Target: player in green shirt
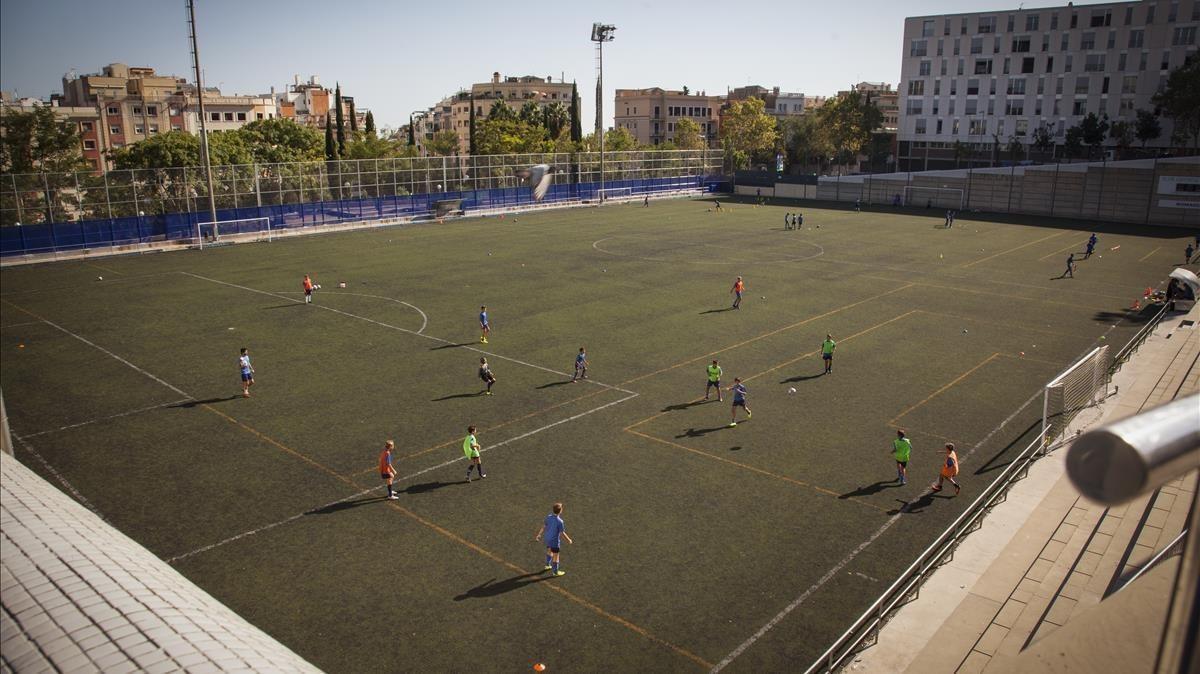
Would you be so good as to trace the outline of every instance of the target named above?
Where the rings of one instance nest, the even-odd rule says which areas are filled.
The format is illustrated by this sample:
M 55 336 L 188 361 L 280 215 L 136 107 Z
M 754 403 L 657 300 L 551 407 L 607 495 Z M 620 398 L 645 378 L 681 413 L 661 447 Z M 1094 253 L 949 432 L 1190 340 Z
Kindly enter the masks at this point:
M 468 435 L 464 438 L 462 446 L 465 455 L 469 461 L 466 476 L 466 481 L 471 483 L 471 473 L 472 467 L 477 467 L 480 478 L 486 478 L 486 474 L 483 470 L 480 458 L 480 447 L 475 436 L 476 427 L 472 425 L 468 427 Z
M 911 441 L 906 438 L 904 429 L 897 429 L 897 437 L 893 442 L 893 448 L 892 453 L 897 465 L 898 480 L 902 486 L 907 483 L 907 465 L 910 459 L 912 447 Z
M 706 389 L 704 399 L 708 401 L 710 388 L 716 387 L 718 395 L 718 401 L 723 401 L 722 392 L 720 381 L 722 373 L 722 369 L 714 358 L 711 365 L 707 366 L 707 376 Z
M 828 334 L 822 345 L 822 355 L 824 362 L 824 373 L 828 374 L 832 373 L 832 366 L 833 354 L 836 347 L 836 343 L 832 338 L 832 334 Z

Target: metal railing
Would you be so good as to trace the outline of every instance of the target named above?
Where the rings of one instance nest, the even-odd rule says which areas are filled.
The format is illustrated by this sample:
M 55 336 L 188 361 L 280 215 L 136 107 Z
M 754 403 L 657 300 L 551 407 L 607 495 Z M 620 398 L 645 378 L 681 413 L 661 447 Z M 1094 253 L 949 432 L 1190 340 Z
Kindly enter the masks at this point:
M 1121 367 L 1144 342 L 1149 335 L 1159 324 L 1165 316 L 1170 303 L 1164 303 L 1157 313 L 1120 349 L 1114 357 L 1109 370 L 1109 375 L 1115 374 Z

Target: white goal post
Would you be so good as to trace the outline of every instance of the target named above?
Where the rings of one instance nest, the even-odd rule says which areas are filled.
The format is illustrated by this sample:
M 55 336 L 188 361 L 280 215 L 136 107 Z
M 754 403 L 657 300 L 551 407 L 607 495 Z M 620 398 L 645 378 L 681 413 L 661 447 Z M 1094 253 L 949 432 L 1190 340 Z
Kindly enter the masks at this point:
M 215 242 L 222 237 L 228 237 L 240 242 L 272 240 L 272 233 L 270 219 L 266 217 L 198 222 L 196 226 L 196 237 L 199 247 L 203 249 L 205 241 Z
M 619 188 L 608 188 L 597 190 L 597 195 L 601 201 L 605 201 L 615 199 L 633 199 L 632 187 L 621 187 Z
M 942 188 L 910 185 L 904 187 L 904 206 L 925 207 L 930 206 L 942 209 L 964 210 L 965 206 L 964 190 L 959 188 Z
M 1108 345 L 1095 348 L 1070 366 L 1046 385 L 1044 391 L 1042 431 L 1046 444 L 1052 443 L 1066 428 L 1079 412 L 1103 401 L 1107 396 L 1110 360 Z

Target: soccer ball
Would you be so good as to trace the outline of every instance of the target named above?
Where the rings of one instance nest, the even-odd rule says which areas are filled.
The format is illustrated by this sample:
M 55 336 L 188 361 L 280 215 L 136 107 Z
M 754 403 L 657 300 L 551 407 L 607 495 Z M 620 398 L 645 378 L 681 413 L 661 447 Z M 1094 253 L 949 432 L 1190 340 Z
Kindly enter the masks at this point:
M 794 394 L 798 391 L 793 387 L 788 389 L 788 393 L 790 394 Z
M 320 284 L 316 284 L 318 285 L 315 285 L 315 289 L 320 290 L 322 286 Z
M 103 277 L 102 276 L 98 276 L 97 280 L 99 281 L 103 281 Z

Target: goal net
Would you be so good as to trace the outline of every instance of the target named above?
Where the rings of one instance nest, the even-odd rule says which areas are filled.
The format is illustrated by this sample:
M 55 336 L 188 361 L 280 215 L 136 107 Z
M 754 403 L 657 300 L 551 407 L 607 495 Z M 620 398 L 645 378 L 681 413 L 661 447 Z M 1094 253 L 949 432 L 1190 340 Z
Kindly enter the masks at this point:
M 904 186 L 904 205 L 918 207 L 931 207 L 941 209 L 950 209 L 961 210 L 965 208 L 964 197 L 964 190 L 957 188 L 942 188 L 911 186 Z
M 628 187 L 621 187 L 617 188 L 608 188 L 597 191 L 597 197 L 603 201 L 616 200 L 627 200 L 633 198 L 632 189 Z
M 1103 401 L 1107 394 L 1109 367 L 1111 363 L 1108 346 L 1102 346 L 1094 349 L 1070 366 L 1044 387 L 1043 434 L 1047 445 L 1057 439 L 1080 412 Z
M 196 224 L 196 235 L 199 246 L 211 245 L 226 240 L 239 242 L 266 241 L 272 241 L 272 231 L 269 217 L 264 217 L 200 222 Z

